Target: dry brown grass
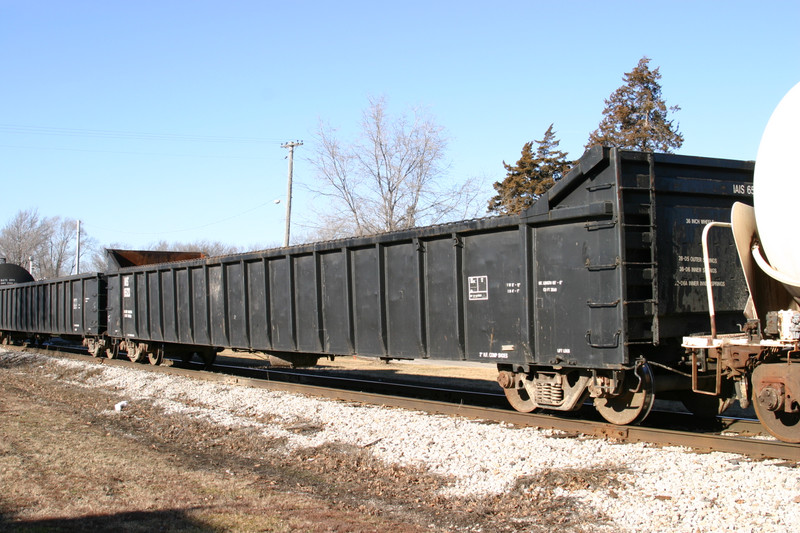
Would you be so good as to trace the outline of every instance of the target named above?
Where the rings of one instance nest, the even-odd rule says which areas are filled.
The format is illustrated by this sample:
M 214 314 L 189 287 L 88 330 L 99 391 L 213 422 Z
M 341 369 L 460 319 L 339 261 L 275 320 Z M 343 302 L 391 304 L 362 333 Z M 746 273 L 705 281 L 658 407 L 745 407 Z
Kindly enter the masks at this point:
M 185 416 L 169 415 L 139 400 L 120 413 L 112 411 L 119 397 L 111 392 L 74 387 L 52 377 L 41 366 L 0 360 L 0 524 L 0 531 L 264 531 L 359 532 L 382 531 L 546 531 L 555 526 L 568 531 L 592 530 L 603 519 L 567 498 L 554 496 L 546 487 L 577 482 L 615 483 L 615 472 L 568 472 L 563 479 L 553 475 L 531 479 L 505 495 L 483 499 L 447 499 L 437 493 L 448 482 L 417 469 L 386 465 L 373 459 L 368 450 L 345 446 L 329 446 L 287 453 L 281 441 L 270 441 L 252 429 L 222 427 Z M 320 428 L 304 426 L 295 430 L 312 433 Z

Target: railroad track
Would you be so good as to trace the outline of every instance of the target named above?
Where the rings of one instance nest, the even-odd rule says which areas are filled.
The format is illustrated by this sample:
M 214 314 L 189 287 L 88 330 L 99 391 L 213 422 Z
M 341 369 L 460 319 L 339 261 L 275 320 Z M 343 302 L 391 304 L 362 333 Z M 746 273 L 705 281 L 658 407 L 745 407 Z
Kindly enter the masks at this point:
M 199 370 L 199 365 L 183 364 L 173 361 L 161 366 L 143 365 L 120 359 L 91 358 L 79 350 L 63 347 L 26 348 L 7 346 L 8 349 L 25 350 L 103 365 L 109 365 L 189 377 L 202 380 L 297 393 L 329 399 L 415 410 L 428 413 L 471 418 L 518 426 L 560 430 L 569 435 L 585 435 L 607 438 L 622 442 L 644 442 L 660 446 L 682 446 L 701 451 L 714 451 L 740 454 L 756 458 L 774 458 L 789 461 L 800 461 L 800 446 L 766 438 L 760 438 L 762 431 L 757 421 L 720 419 L 716 423 L 724 429 L 724 433 L 687 431 L 656 427 L 664 422 L 665 413 L 655 413 L 648 418 L 648 425 L 632 426 L 618 426 L 595 420 L 548 414 L 522 413 L 501 407 L 505 395 L 425 386 L 413 384 L 350 378 L 305 372 L 222 365 L 215 365 L 214 372 Z

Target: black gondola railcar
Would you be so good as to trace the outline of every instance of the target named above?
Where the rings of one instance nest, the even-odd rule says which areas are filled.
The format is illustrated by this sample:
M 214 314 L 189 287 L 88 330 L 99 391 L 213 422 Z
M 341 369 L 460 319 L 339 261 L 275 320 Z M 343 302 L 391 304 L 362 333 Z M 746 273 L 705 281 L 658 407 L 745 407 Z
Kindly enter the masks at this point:
M 91 351 L 98 351 L 98 341 L 105 337 L 107 320 L 105 277 L 103 274 L 93 273 L 54 279 L 27 282 L 0 286 L 0 341 L 5 344 L 30 339 L 37 340 L 52 336 L 58 336 L 67 339 L 85 340 Z
M 595 148 L 583 155 L 573 170 L 522 215 L 469 221 L 371 236 L 303 245 L 233 256 L 127 268 L 108 273 L 108 337 L 137 361 L 147 356 L 156 364 L 171 349 L 185 356 L 198 352 L 209 364 L 219 348 L 261 351 L 308 365 L 321 356 L 356 354 L 384 358 L 425 358 L 482 361 L 498 365 L 500 383 L 513 406 L 523 412 L 539 408 L 574 410 L 590 395 L 602 416 L 615 423 L 636 423 L 649 413 L 657 383 L 660 389 L 692 389 L 677 371 L 684 364 L 681 336 L 709 328 L 700 236 L 706 221 L 726 219 L 734 200 L 750 201 L 753 163 Z M 720 275 L 716 278 L 717 324 L 730 328 L 740 319 L 746 291 L 732 239 L 722 235 L 710 242 Z

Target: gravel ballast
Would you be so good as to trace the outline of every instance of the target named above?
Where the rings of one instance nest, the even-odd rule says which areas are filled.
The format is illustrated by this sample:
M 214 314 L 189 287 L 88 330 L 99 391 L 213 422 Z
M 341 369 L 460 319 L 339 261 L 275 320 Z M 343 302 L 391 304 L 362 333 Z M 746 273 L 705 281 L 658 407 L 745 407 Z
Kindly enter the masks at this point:
M 526 492 L 533 501 L 543 488 L 535 481 L 543 476 L 558 479 L 562 472 L 613 472 L 616 483 L 593 483 L 590 475 L 583 483 L 562 483 L 555 491 L 608 517 L 610 524 L 597 524 L 597 531 L 797 531 L 800 527 L 800 472 L 796 465 L 774 460 L 756 461 L 734 454 L 698 453 L 682 448 L 660 448 L 642 444 L 622 444 L 592 437 L 568 437 L 556 431 L 509 427 L 471 420 L 311 398 L 282 392 L 213 383 L 205 381 L 20 352 L 0 351 L 0 359 L 20 358 L 51 368 L 54 375 L 64 374 L 72 385 L 110 390 L 126 402 L 144 401 L 169 413 L 202 419 L 222 426 L 255 428 L 269 439 L 281 438 L 285 455 L 328 445 L 351 445 L 367 450 L 383 463 L 418 467 L 452 480 L 441 494 L 449 498 L 487 497 L 514 489 Z M 109 413 L 124 411 L 125 404 L 109 404 Z

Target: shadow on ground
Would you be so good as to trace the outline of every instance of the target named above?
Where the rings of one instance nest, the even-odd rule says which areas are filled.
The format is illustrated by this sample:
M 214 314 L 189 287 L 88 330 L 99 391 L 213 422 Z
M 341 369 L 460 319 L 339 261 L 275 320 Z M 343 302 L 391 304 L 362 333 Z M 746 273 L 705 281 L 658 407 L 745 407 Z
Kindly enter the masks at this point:
M 140 532 L 159 531 L 182 532 L 212 532 L 218 529 L 190 517 L 192 509 L 172 509 L 147 512 L 132 512 L 104 515 L 94 515 L 69 519 L 59 518 L 35 520 L 14 520 L 6 513 L 0 514 L 0 531 L 6 532 L 40 532 L 45 533 L 87 531 L 96 532 Z

